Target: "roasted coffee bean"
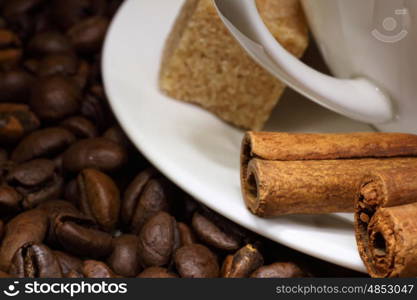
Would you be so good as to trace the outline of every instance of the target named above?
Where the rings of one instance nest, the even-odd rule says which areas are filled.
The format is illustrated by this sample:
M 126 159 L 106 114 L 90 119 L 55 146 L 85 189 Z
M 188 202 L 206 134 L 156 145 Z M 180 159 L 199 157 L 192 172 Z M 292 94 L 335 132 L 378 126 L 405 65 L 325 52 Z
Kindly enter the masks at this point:
M 16 141 L 26 134 L 36 129 L 41 125 L 37 117 L 30 110 L 27 105 L 20 104 L 4 103 L 0 103 L 0 143 L 11 143 Z
M 52 0 L 52 8 L 51 12 L 56 23 L 60 25 L 64 29 L 68 29 L 72 26 L 78 23 L 82 20 L 89 16 L 94 15 L 98 15 L 102 14 L 106 11 L 107 1 L 105 0 L 70 0 L 72 1 L 64 0 Z
M 2 11 L 3 15 L 7 21 L 9 27 L 23 39 L 25 40 L 32 34 L 33 34 L 36 28 L 36 15 L 40 6 L 45 0 L 6 0 Z
M 97 136 L 98 134 L 97 129 L 93 123 L 89 120 L 81 116 L 73 116 L 61 122 L 60 126 L 72 132 L 76 137 L 81 138 L 92 138 Z
M 22 205 L 25 209 L 32 208 L 45 201 L 59 198 L 63 190 L 63 178 L 57 173 L 55 164 L 53 161 L 44 159 L 37 159 L 20 164 L 11 169 L 6 179 L 9 185 L 13 186 L 23 197 Z
M 78 70 L 79 66 L 79 62 L 76 56 L 70 53 L 56 53 L 48 55 L 41 59 L 37 67 L 37 74 L 41 77 L 45 77 L 57 75 L 68 76 L 72 76 L 76 74 Z
M 139 241 L 138 237 L 134 235 L 125 234 L 113 239 L 113 251 L 111 255 L 107 260 L 108 265 L 118 274 L 127 277 L 133 277 L 137 275 L 140 271 L 141 267 L 139 261 L 138 245 Z
M 216 255 L 206 247 L 200 244 L 193 244 L 185 246 L 178 249 L 175 254 L 175 264 L 178 271 L 181 277 L 188 278 L 214 278 L 219 276 L 219 267 Z
M 16 65 L 19 61 L 21 59 L 22 55 L 21 43 L 18 37 L 11 31 L 4 29 L 0 29 L 0 68 L 9 68 Z
M 38 9 L 34 15 L 34 32 L 36 33 L 49 31 L 56 27 L 56 26 L 51 19 L 50 14 L 50 12 L 47 6 L 41 6 L 39 10 Z
M 137 276 L 137 278 L 156 278 L 154 279 L 161 278 L 178 278 L 178 276 L 167 269 L 162 267 L 150 267 L 146 269 Z
M 168 197 L 169 191 L 168 183 L 164 180 L 160 178 L 152 178 L 158 175 L 154 169 L 148 169 L 138 175 L 127 188 L 124 197 L 123 203 L 122 220 L 127 225 L 131 232 L 138 233 L 146 221 L 155 214 L 161 211 L 169 212 L 171 204 Z
M 74 217 L 81 216 L 81 212 L 71 203 L 63 200 L 51 200 L 53 201 L 49 201 L 41 203 L 37 208 L 42 210 L 47 214 L 49 221 L 49 222 L 52 225 L 49 227 L 52 231 L 54 226 L 55 222 L 59 220 L 58 216 L 72 216 Z M 92 222 L 91 220 L 88 221 Z
M 3 9 L 2 13 L 6 18 L 27 13 L 30 11 L 34 10 L 36 8 L 46 0 L 5 0 L 4 2 Z
M 12 151 L 11 159 L 16 162 L 22 162 L 41 157 L 51 157 L 58 154 L 66 149 L 71 144 L 75 141 L 75 136 L 69 131 L 63 128 L 57 127 L 50 127 L 48 128 L 39 130 L 34 132 L 23 138 L 13 152 Z
M 150 168 L 143 171 L 136 176 L 127 188 L 125 192 L 122 205 L 121 214 L 122 222 L 127 226 L 129 225 L 136 210 L 137 203 L 139 198 L 148 182 L 155 176 L 157 176 L 157 172 L 154 168 Z
M 3 240 L 0 247 L 0 270 L 8 271 L 15 252 L 25 244 L 31 242 L 42 243 L 46 235 L 48 224 L 48 219 L 46 213 L 39 209 L 32 209 L 24 212 L 18 215 L 6 224 L 5 233 Z
M 42 78 L 37 81 L 34 87 L 30 101 L 30 105 L 33 111 L 42 119 L 48 121 L 55 121 L 76 113 L 80 106 L 81 92 L 79 86 L 71 79 L 67 77 L 55 75 L 50 77 Z
M 78 184 L 76 179 L 75 179 L 68 182 L 65 188 L 64 195 L 64 199 L 70 202 L 76 206 L 79 207 L 80 205 L 80 197 L 78 189 Z
M 110 128 L 104 132 L 103 137 L 113 141 L 114 142 L 122 146 L 127 149 L 132 146 L 131 142 L 123 131 L 119 126 L 115 126 Z
M 83 61 L 80 61 L 77 71 L 77 73 L 73 76 L 72 77 L 73 81 L 78 85 L 81 90 L 84 90 L 88 82 L 91 70 L 90 66 L 86 61 L 82 60 Z
M 14 69 L 4 72 L 0 72 L 0 102 L 11 102 L 9 101 L 18 102 L 22 102 L 26 103 L 29 101 L 31 90 L 34 80 L 32 76 L 27 72 L 23 70 L 19 69 Z
M 72 53 L 73 49 L 72 45 L 68 38 L 64 35 L 58 32 L 54 31 L 48 31 L 46 32 L 42 32 L 35 35 L 30 41 L 28 45 L 28 53 L 33 56 L 41 57 L 46 55 L 60 53 Z
M 93 122 L 97 127 L 100 130 L 107 128 L 108 121 L 109 117 L 109 113 L 104 100 L 89 94 L 87 94 L 84 99 L 81 105 L 81 114 Z
M 97 229 L 95 223 L 91 220 L 87 218 L 70 216 L 63 214 L 57 217 L 53 223 L 53 230 L 57 241 L 65 250 L 74 255 L 77 255 L 85 257 L 98 258 L 103 258 L 108 256 L 112 250 L 112 238 L 110 234 L 101 231 Z
M 62 273 L 66 278 L 70 272 L 73 271 L 81 273 L 82 271 L 83 261 L 77 257 L 73 256 L 61 251 L 52 251 L 55 256 L 60 266 Z
M 108 266 L 104 263 L 100 261 L 90 260 L 85 260 L 83 264 L 83 268 L 82 272 L 85 277 L 88 278 L 115 278 L 119 277 L 111 270 L 109 266 Z
M 15 214 L 21 210 L 21 203 L 23 199 L 22 195 L 19 193 L 13 188 L 9 186 L 5 185 L 1 185 L 0 188 L 0 217 L 10 216 L 11 215 Z
M 305 272 L 298 266 L 294 263 L 290 262 L 278 262 L 273 264 L 261 267 L 257 270 L 250 276 L 253 278 L 296 278 L 307 277 L 307 273 Z
M 139 234 L 139 251 L 140 261 L 143 267 L 156 266 L 163 266 L 169 264 L 173 255 L 179 244 L 179 235 L 175 219 L 166 212 L 159 212 L 159 213 L 150 218 L 147 223 L 143 226 Z
M 84 275 L 80 272 L 73 270 L 69 271 L 69 272 L 65 274 L 65 278 L 84 278 Z
M 192 226 L 198 237 L 201 240 L 205 243 L 218 249 L 222 250 L 231 251 L 236 250 L 240 247 L 239 241 L 232 236 L 225 233 L 218 227 L 208 219 L 197 212 L 195 212 L 192 221 Z
M 45 245 L 31 242 L 24 245 L 18 249 L 14 255 L 9 271 L 10 274 L 19 278 L 61 278 L 62 274 L 60 266 L 53 252 Z
M 87 168 L 95 168 L 102 171 L 107 172 L 113 171 L 120 168 L 127 160 L 127 153 L 121 146 L 105 138 L 93 138 L 89 139 L 81 140 L 71 146 L 64 154 L 63 161 L 65 169 L 72 172 L 78 172 Z
M 195 236 L 190 227 L 184 223 L 180 222 L 178 224 L 178 228 L 180 236 L 181 246 L 189 245 L 192 244 L 197 243 L 196 237 Z
M 87 216 L 93 218 L 102 229 L 106 231 L 110 231 L 114 230 L 119 217 L 120 207 L 120 193 L 115 183 L 110 177 L 103 173 L 94 169 L 84 169 L 79 175 L 77 179 L 78 189 L 77 187 L 80 197 L 80 203 L 81 211 Z
M 98 16 L 89 17 L 74 25 L 69 29 L 68 34 L 69 37 L 76 50 L 81 53 L 85 53 L 87 54 L 97 52 L 101 47 L 105 37 L 109 23 L 109 21 L 106 17 Z
M 51 200 L 53 201 L 42 202 L 37 208 L 42 210 L 46 213 L 48 220 L 49 225 L 45 243 L 54 247 L 59 246 L 55 232 L 55 225 L 58 219 L 58 216 L 63 215 L 71 216 L 76 217 L 81 215 L 81 213 L 75 206 L 70 203 L 66 201 L 60 200 Z
M 249 244 L 239 250 L 232 256 L 228 256 L 225 260 L 222 269 L 221 276 L 225 278 L 244 278 L 248 277 L 257 269 L 262 266 L 264 262 L 262 254 L 255 248 Z

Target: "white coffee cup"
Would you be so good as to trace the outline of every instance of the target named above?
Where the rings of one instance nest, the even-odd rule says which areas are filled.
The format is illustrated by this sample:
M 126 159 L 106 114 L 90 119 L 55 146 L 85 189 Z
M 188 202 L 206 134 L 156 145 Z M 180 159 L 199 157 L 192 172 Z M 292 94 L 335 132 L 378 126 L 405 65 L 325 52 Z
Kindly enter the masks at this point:
M 352 118 L 372 124 L 381 131 L 417 133 L 417 20 L 417 0 L 301 0 L 311 29 L 321 52 L 335 78 L 322 74 L 299 61 L 285 50 L 272 36 L 263 22 L 256 8 L 256 0 L 215 0 L 224 22 L 232 33 L 253 57 L 273 74 L 295 89 L 319 104 Z

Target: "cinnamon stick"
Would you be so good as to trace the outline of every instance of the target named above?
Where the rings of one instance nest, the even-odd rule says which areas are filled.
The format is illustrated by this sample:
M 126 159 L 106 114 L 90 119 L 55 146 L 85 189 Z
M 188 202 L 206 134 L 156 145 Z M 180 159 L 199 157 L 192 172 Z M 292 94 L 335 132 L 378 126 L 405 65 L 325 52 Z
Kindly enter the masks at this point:
M 272 217 L 287 214 L 315 214 L 335 212 L 354 212 L 354 201 L 359 183 L 363 176 L 373 170 L 379 170 L 411 166 L 417 166 L 417 136 L 409 134 L 381 133 L 323 134 L 257 133 L 249 131 L 244 138 L 242 146 L 241 159 L 241 184 L 243 196 L 247 206 L 254 214 L 264 217 Z
M 417 171 L 416 167 L 404 167 L 375 171 L 364 177 L 359 187 L 355 209 L 355 232 L 359 253 L 371 277 L 417 277 Z

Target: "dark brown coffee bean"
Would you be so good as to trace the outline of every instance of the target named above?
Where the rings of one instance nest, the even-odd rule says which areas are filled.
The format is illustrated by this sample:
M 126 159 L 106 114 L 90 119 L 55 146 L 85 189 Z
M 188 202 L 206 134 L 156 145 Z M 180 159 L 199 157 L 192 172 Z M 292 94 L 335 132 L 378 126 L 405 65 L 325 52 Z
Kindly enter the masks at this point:
M 70 202 L 74 205 L 78 207 L 80 206 L 80 198 L 78 188 L 77 180 L 76 179 L 70 180 L 72 181 L 67 182 L 64 192 L 64 199 Z
M 61 251 L 52 251 L 55 256 L 60 266 L 62 273 L 66 278 L 70 272 L 76 272 L 81 273 L 82 271 L 83 261 L 77 257 L 73 256 Z
M 109 111 L 104 99 L 99 98 L 90 94 L 87 94 L 82 102 L 80 112 L 81 110 L 81 114 L 93 122 L 97 127 L 100 131 L 107 127 L 108 122 L 109 124 Z
M 4 29 L 0 29 L 0 68 L 9 68 L 16 65 L 19 61 L 22 55 L 21 43 L 19 39 L 12 31 Z
M 279 262 L 270 265 L 261 267 L 257 270 L 250 276 L 253 278 L 296 278 L 307 277 L 307 274 L 298 266 L 294 263 L 290 262 Z
M 221 250 L 232 251 L 238 249 L 240 245 L 238 240 L 231 235 L 225 233 L 213 223 L 205 217 L 200 214 L 196 212 L 193 217 L 192 222 L 192 226 L 197 235 L 200 240 L 209 245 Z
M 105 131 L 103 135 L 103 137 L 113 141 L 114 142 L 122 146 L 127 149 L 132 146 L 132 145 L 129 139 L 124 132 L 119 126 L 114 126 Z
M 0 103 L 0 143 L 11 143 L 16 141 L 26 134 L 36 129 L 41 125 L 38 119 L 29 109 L 27 105 L 20 104 L 4 103 Z
M 44 211 L 47 215 L 49 220 L 50 225 L 51 224 L 50 228 L 52 231 L 56 221 L 60 221 L 58 217 L 70 216 L 74 217 L 81 216 L 81 212 L 71 203 L 63 200 L 51 200 L 53 201 L 49 201 L 41 203 L 38 207 L 38 209 L 40 209 Z M 92 219 L 87 221 L 92 222 Z
M 101 228 L 106 231 L 110 231 L 114 230 L 119 217 L 120 207 L 120 193 L 115 183 L 110 177 L 103 173 L 94 169 L 84 169 L 79 175 L 77 179 L 78 186 L 78 190 L 80 197 L 80 204 L 81 210 L 85 215 L 94 219 Z
M 105 138 L 93 138 L 89 139 L 81 140 L 71 146 L 64 154 L 64 168 L 69 171 L 74 172 L 78 172 L 87 168 L 95 168 L 102 171 L 107 172 L 113 171 L 120 168 L 127 160 L 127 153 L 121 146 Z
M 98 258 L 102 258 L 106 257 L 111 253 L 112 247 L 112 238 L 110 234 L 101 231 L 97 229 L 93 221 L 86 218 L 79 217 L 67 216 L 65 214 L 57 217 L 53 225 L 54 233 L 59 244 L 67 251 L 72 254 L 85 257 Z
M 33 77 L 27 72 L 23 70 L 19 69 L 15 69 L 4 72 L 0 72 L 0 102 L 11 102 L 9 101 L 18 102 L 22 102 L 26 103 L 29 102 L 30 95 L 32 86 L 34 81 Z
M 178 276 L 167 269 L 162 267 L 150 267 L 146 269 L 137 276 L 137 278 L 156 278 L 154 279 L 161 278 L 178 278 Z
M 104 263 L 100 261 L 90 260 L 86 260 L 83 264 L 83 275 L 87 278 L 117 278 L 118 276 Z
M 59 219 L 58 217 L 63 215 L 76 217 L 81 216 L 81 212 L 73 205 L 67 201 L 59 200 L 51 200 L 53 201 L 42 202 L 37 208 L 42 210 L 47 214 L 49 224 L 48 231 L 46 238 L 45 243 L 53 247 L 60 246 L 55 232 L 55 225 Z
M 105 0 L 70 0 L 72 1 L 64 0 L 53 0 L 52 3 L 52 10 L 51 8 L 52 15 L 56 23 L 60 25 L 62 29 L 67 29 L 89 16 L 94 15 L 99 15 L 104 13 L 106 9 L 107 4 Z
M 63 178 L 57 173 L 55 164 L 53 161 L 44 159 L 38 159 L 20 164 L 11 169 L 6 179 L 9 185 L 13 186 L 23 197 L 22 205 L 25 209 L 32 208 L 45 201 L 59 198 L 63 190 Z
M 13 188 L 9 186 L 5 185 L 1 185 L 0 188 L 0 217 L 3 217 L 15 214 L 21 210 L 21 203 L 23 199 L 22 195 L 19 193 Z
M 57 53 L 48 55 L 41 59 L 37 67 L 37 74 L 42 77 L 45 77 L 57 75 L 68 76 L 72 76 L 76 74 L 78 70 L 79 64 L 78 60 L 76 56 L 70 53 Z
M 192 244 L 197 243 L 196 237 L 195 236 L 190 227 L 184 223 L 180 222 L 178 224 L 178 228 L 180 236 L 181 246 L 189 245 Z
M 36 131 L 30 134 L 23 139 L 21 141 L 12 153 L 11 158 L 14 161 L 19 163 L 41 157 L 51 157 L 63 151 L 71 144 L 75 141 L 75 136 L 69 131 L 63 128 L 57 127 L 51 127 Z
M 85 88 L 88 82 L 91 70 L 90 66 L 86 61 L 82 60 L 83 61 L 80 61 L 77 71 L 75 75 L 71 77 L 73 80 L 79 87 L 82 91 Z
M 32 10 L 36 8 L 45 1 L 43 0 L 5 0 L 4 3 L 2 12 L 4 16 L 9 17 L 27 13 Z
M 217 258 L 214 253 L 204 246 L 199 244 L 193 244 L 185 246 L 178 249 L 175 254 L 175 264 L 178 271 L 181 277 L 188 278 L 215 278 L 219 276 L 219 267 L 218 263 Z
M 60 123 L 61 127 L 65 128 L 73 133 L 76 137 L 81 138 L 92 138 L 97 136 L 98 134 L 97 129 L 93 123 L 89 120 L 81 116 L 73 116 Z
M 69 271 L 69 272 L 65 274 L 65 278 L 84 278 L 84 275 L 80 272 L 73 270 Z
M 111 255 L 107 260 L 108 265 L 118 274 L 127 277 L 134 277 L 140 272 L 140 268 L 138 248 L 139 238 L 135 235 L 131 235 L 125 234 L 118 237 L 113 240 L 113 251 Z
M 68 38 L 64 35 L 58 32 L 54 31 L 48 31 L 46 32 L 42 32 L 35 35 L 30 41 L 28 45 L 28 53 L 33 56 L 41 57 L 46 55 L 60 53 L 71 53 L 73 50 L 72 46 Z
M 96 52 L 100 50 L 106 34 L 109 23 L 109 21 L 106 17 L 100 16 L 96 16 L 87 18 L 76 24 L 71 27 L 67 33 L 70 39 L 76 50 L 82 53 L 87 53 L 87 54 Z
M 45 245 L 31 242 L 24 245 L 18 249 L 14 255 L 9 271 L 10 274 L 19 278 L 61 278 L 62 274 L 60 266 L 53 252 Z
M 159 213 L 150 218 L 147 223 L 143 226 L 139 234 L 139 250 L 140 260 L 143 267 L 156 266 L 163 266 L 169 264 L 173 254 L 179 245 L 179 240 L 178 231 L 175 219 L 165 212 L 159 212 Z
M 13 257 L 16 251 L 25 244 L 31 242 L 42 243 L 47 232 L 48 220 L 46 213 L 39 209 L 32 209 L 34 210 L 29 210 L 18 215 L 9 222 L 6 226 L 4 237 L 0 247 L 0 270 L 8 271 Z
M 170 208 L 169 191 L 168 183 L 162 179 L 153 179 L 157 174 L 154 170 L 150 169 L 139 174 L 128 187 L 126 190 L 123 203 L 122 219 L 129 228 L 132 233 L 138 233 L 146 221 L 155 214 L 161 211 L 169 212 Z
M 70 78 L 56 75 L 54 76 L 43 78 L 37 81 L 34 87 L 30 101 L 30 105 L 32 109 L 41 119 L 49 121 L 55 121 L 76 113 L 80 106 L 81 91 L 78 85 Z
M 139 198 L 148 182 L 155 176 L 157 175 L 157 170 L 150 168 L 143 171 L 137 175 L 129 185 L 126 190 L 124 196 L 121 211 L 121 218 L 123 223 L 128 227 L 130 223 L 136 210 L 137 205 Z
M 255 248 L 249 244 L 239 250 L 230 258 L 229 256 L 226 258 L 222 268 L 221 276 L 225 278 L 244 278 L 248 277 L 257 269 L 262 266 L 264 262 L 262 254 Z

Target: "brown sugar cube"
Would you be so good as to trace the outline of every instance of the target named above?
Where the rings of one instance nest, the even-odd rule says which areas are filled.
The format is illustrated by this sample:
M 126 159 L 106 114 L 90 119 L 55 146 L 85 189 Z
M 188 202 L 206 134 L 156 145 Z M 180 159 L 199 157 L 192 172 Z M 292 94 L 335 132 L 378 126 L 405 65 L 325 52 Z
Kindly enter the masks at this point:
M 285 85 L 270 74 L 256 63 L 241 47 L 228 31 L 218 16 L 212 0 L 186 0 L 166 42 L 160 73 L 160 88 L 167 95 L 172 98 L 197 104 L 212 112 L 222 119 L 241 128 L 257 130 L 262 128 L 285 89 Z M 304 52 L 308 44 L 308 30 L 300 4 L 298 0 L 257 0 L 258 8 L 265 23 L 277 40 L 289 51 L 299 58 Z

